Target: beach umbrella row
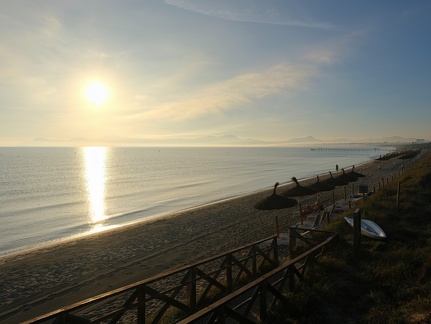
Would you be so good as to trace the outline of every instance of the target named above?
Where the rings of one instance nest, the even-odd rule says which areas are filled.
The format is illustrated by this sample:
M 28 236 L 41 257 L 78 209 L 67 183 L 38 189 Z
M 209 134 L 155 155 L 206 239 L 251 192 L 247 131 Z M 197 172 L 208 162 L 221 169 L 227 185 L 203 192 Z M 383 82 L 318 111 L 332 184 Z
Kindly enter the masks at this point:
M 319 192 L 323 192 L 330 191 L 335 189 L 335 185 L 327 184 L 329 183 L 320 182 L 320 179 L 318 175 L 316 181 L 316 182 L 309 186 L 308 187 L 314 190 Z
M 286 190 L 279 196 L 276 191 L 279 182 L 275 183 L 272 195 L 265 198 L 257 202 L 253 207 L 260 210 L 266 210 L 287 209 L 299 205 L 300 217 L 301 223 L 303 225 L 301 200 L 297 201 L 290 197 L 296 197 L 300 199 L 305 196 L 317 194 L 321 192 L 332 191 L 333 201 L 334 203 L 334 191 L 336 186 L 346 186 L 348 183 L 357 181 L 359 177 L 365 177 L 365 175 L 354 171 L 354 165 L 351 171 L 347 173 L 342 168 L 342 174 L 334 178 L 331 171 L 330 174 L 330 178 L 320 181 L 319 176 L 317 176 L 316 182 L 306 187 L 300 185 L 296 177 L 291 178 L 295 185 L 295 186 Z M 278 216 L 276 216 L 276 225 L 277 235 L 279 238 L 279 227 Z M 319 197 L 318 198 L 318 206 L 320 206 Z M 346 189 L 345 191 L 345 200 L 346 198 Z

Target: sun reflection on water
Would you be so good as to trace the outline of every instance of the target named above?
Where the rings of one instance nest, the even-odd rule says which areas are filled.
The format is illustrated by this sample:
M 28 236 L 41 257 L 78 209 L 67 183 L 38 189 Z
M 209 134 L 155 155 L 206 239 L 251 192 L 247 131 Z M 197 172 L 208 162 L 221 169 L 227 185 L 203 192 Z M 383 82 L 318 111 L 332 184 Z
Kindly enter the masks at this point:
M 90 217 L 90 219 L 92 226 L 92 232 L 103 230 L 103 222 L 107 217 L 105 213 L 105 195 L 106 173 L 106 159 L 107 151 L 106 147 L 84 147 L 83 150 L 85 169 L 85 179 L 88 197 Z

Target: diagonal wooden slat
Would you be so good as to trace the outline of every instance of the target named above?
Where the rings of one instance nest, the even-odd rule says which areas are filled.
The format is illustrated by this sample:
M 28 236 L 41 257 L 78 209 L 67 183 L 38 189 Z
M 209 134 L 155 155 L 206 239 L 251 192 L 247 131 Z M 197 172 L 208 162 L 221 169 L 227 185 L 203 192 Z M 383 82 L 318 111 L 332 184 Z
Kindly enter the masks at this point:
M 247 305 L 244 311 L 243 310 L 243 315 L 247 316 L 250 311 L 252 308 L 256 300 L 260 293 L 260 286 L 257 286 L 255 290 L 253 292 L 251 296 L 247 301 Z M 238 306 L 241 307 L 242 305 Z
M 149 287 L 146 287 L 146 293 L 152 295 L 152 299 L 157 299 L 165 302 L 185 312 L 190 312 L 190 308 L 187 304 L 182 303 L 175 299 L 162 293 L 161 293 L 154 289 Z
M 165 304 L 158 310 L 157 314 L 154 319 L 153 322 L 157 323 L 163 316 L 168 309 L 172 306 L 176 307 L 184 311 L 189 314 L 190 314 L 193 307 L 185 305 L 184 303 L 181 303 L 175 299 L 179 292 L 184 288 L 186 283 L 191 280 L 190 279 L 190 275 L 191 276 L 193 272 L 193 268 L 192 266 L 185 274 L 180 282 L 180 285 L 175 288 L 172 292 L 170 296 L 166 296 L 169 298 L 169 301 L 165 301 Z M 183 309 L 180 307 L 173 305 L 172 300 L 173 300 L 178 303 L 187 307 L 187 310 Z
M 248 268 L 248 264 L 251 259 L 252 261 L 252 273 L 255 274 L 256 274 L 255 267 L 255 263 L 253 262 L 255 258 L 255 250 L 252 246 L 248 253 L 246 258 L 243 260 L 240 261 L 243 262 L 244 267 Z M 242 275 L 244 271 L 241 269 L 240 268 L 234 280 L 234 282 L 238 282 Z
M 211 275 L 204 278 L 209 283 L 206 287 L 202 294 L 200 299 L 198 302 L 197 306 L 198 308 L 202 307 L 205 303 L 207 296 L 211 289 L 215 286 L 219 288 L 223 293 L 227 291 L 227 287 L 215 279 L 221 274 L 222 270 L 223 269 L 218 269 L 211 277 Z
M 128 306 L 130 306 L 134 302 L 138 295 L 138 289 L 136 289 L 130 296 L 126 301 L 121 308 L 122 311 L 120 312 L 114 317 L 109 321 L 109 324 L 117 322 L 127 310 Z
M 274 266 L 278 266 L 278 260 L 272 259 L 271 258 L 269 254 L 267 254 L 263 251 L 257 246 L 256 245 L 256 249 L 263 258 L 267 261 Z M 263 265 L 263 264 L 264 263 L 260 264 Z
M 260 319 L 258 323 L 267 321 L 268 311 L 272 308 L 276 301 L 286 305 L 287 297 L 282 294 L 287 287 L 290 291 L 294 287 L 295 275 L 300 281 L 305 279 L 305 270 L 309 269 L 309 265 L 324 247 L 336 240 L 338 233 L 330 233 L 328 238 L 295 258 L 280 266 L 252 282 L 224 297 L 215 303 L 179 322 L 180 324 L 193 323 L 199 323 L 206 318 L 217 318 L 217 323 L 225 323 L 224 315 L 228 319 L 236 320 L 241 323 L 255 323 L 249 318 L 252 308 L 256 313 L 256 307 L 260 309 L 256 315 Z M 259 307 L 253 304 L 259 299 Z M 240 310 L 245 306 L 245 311 L 240 313 Z M 288 285 L 285 284 L 288 279 Z M 217 313 L 217 317 L 213 316 Z
M 226 289 L 226 286 L 221 282 L 217 280 L 213 277 L 205 273 L 199 269 L 196 269 L 197 276 L 198 274 L 200 279 L 207 281 L 209 283 L 210 287 L 214 286 L 218 287 L 222 291 Z M 221 270 L 216 273 L 217 275 L 218 276 L 221 271 Z
M 224 310 L 227 317 L 237 320 L 239 323 L 250 324 L 257 324 L 257 322 L 253 321 L 246 317 L 242 315 L 230 308 L 226 306 L 225 305 Z
M 253 273 L 241 263 L 238 259 L 233 256 L 231 256 L 231 261 L 235 264 L 246 273 L 247 273 L 248 276 L 253 277 Z

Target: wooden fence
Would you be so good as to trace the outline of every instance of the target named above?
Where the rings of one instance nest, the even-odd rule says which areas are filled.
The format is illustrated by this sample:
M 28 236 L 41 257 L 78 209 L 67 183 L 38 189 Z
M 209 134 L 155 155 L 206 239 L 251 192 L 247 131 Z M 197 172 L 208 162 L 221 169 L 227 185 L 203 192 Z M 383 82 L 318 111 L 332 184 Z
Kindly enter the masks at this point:
M 162 320 L 170 322 L 169 315 L 177 320 L 188 316 L 203 308 L 251 281 L 279 265 L 278 256 L 277 237 L 273 236 L 218 256 L 178 269 L 160 275 L 77 303 L 34 319 L 26 323 L 137 323 L 158 323 Z
M 323 231 L 315 228 L 311 228 L 298 226 L 294 226 L 289 228 L 289 255 L 291 259 L 300 254 L 314 247 L 319 244 L 328 237 L 329 233 L 332 235 L 332 232 Z
M 295 282 L 304 280 L 307 270 L 312 269 L 315 261 L 324 251 L 327 246 L 339 235 L 335 233 L 326 232 L 329 236 L 321 243 L 316 245 L 304 253 L 275 269 L 202 310 L 178 322 L 182 324 L 197 323 L 260 323 L 271 322 L 271 312 L 275 307 L 280 306 L 288 309 L 287 297 L 282 293 L 285 291 L 293 291 L 295 287 Z M 319 231 L 320 236 L 323 232 Z M 312 232 L 315 230 L 308 230 Z

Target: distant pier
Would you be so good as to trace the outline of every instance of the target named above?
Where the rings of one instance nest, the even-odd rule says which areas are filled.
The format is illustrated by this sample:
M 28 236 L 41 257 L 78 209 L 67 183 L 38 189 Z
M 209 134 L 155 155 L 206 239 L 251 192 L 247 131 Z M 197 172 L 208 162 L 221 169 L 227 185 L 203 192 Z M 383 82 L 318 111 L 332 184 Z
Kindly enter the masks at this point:
M 329 148 L 320 147 L 318 148 L 311 148 L 312 151 L 379 151 L 382 149 L 378 148 L 333 148 L 335 147 Z

